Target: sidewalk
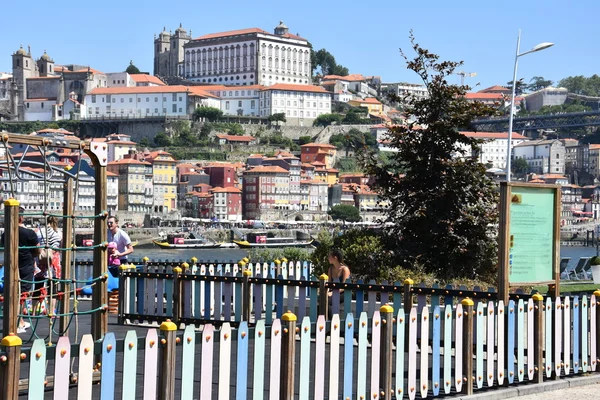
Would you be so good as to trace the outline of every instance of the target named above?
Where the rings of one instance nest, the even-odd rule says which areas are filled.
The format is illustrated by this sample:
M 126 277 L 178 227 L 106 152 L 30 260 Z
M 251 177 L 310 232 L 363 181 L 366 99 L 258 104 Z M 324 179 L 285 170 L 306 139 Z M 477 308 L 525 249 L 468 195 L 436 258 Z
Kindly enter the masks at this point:
M 461 399 L 470 400 L 500 400 L 517 398 L 520 400 L 564 400 L 568 399 L 587 400 L 597 399 L 600 389 L 600 375 L 595 374 L 590 376 L 580 377 L 564 378 L 557 381 L 548 381 L 541 384 L 533 384 L 496 390 L 491 390 L 476 394 L 472 396 L 462 396 Z

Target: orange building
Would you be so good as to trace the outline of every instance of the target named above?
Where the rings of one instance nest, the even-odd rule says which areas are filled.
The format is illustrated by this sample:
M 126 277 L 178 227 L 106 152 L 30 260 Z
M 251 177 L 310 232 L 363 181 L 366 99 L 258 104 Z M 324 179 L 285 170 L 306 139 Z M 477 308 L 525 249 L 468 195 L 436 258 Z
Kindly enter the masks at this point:
M 329 144 L 312 143 L 301 145 L 301 162 L 315 165 L 314 162 L 320 162 L 324 164 L 327 169 L 331 168 L 335 165 L 336 147 Z

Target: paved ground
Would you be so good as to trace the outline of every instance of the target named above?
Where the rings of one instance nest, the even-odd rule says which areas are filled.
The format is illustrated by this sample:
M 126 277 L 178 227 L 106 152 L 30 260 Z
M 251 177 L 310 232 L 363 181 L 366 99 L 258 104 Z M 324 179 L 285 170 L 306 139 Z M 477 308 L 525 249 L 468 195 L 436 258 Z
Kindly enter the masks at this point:
M 461 396 L 460 399 L 471 400 L 500 400 L 517 398 L 520 400 L 564 400 L 568 399 L 585 400 L 597 399 L 600 388 L 600 374 L 596 374 L 582 377 L 564 378 L 558 381 L 548 381 L 541 384 L 522 385 L 518 387 L 514 387 L 496 390 L 490 390 L 471 396 Z

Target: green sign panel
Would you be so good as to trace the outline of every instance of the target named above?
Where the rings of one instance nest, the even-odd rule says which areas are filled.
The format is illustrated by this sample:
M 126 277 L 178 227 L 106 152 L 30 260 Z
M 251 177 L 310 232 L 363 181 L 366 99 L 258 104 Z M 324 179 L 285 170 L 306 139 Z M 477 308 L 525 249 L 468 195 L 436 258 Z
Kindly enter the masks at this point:
M 510 188 L 509 208 L 510 213 L 508 258 L 509 278 L 510 284 L 521 283 L 544 282 L 553 281 L 554 240 L 555 218 L 555 189 L 549 188 L 537 188 L 514 186 Z

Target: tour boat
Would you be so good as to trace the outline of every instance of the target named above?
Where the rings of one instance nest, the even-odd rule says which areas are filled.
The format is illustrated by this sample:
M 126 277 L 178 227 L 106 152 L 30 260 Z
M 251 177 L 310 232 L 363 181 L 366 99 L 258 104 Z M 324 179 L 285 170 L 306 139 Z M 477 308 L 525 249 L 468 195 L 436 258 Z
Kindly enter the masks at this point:
M 168 234 L 166 239 L 160 238 L 162 239 L 153 240 L 153 243 L 160 248 L 165 249 L 196 249 L 201 248 L 209 249 L 220 248 L 222 244 L 211 240 L 196 234 L 190 233 L 186 238 L 186 234 L 182 233 L 175 234 Z
M 270 248 L 293 247 L 308 247 L 312 245 L 313 239 L 306 235 L 302 234 L 302 232 L 297 232 L 297 237 L 268 237 L 266 233 L 257 232 L 253 233 L 248 233 L 246 240 L 234 240 L 233 242 L 241 248 Z

